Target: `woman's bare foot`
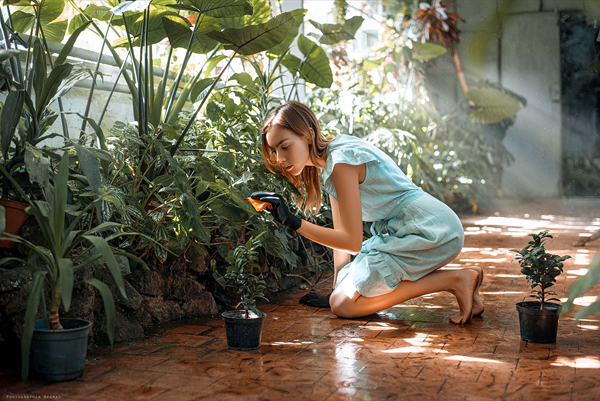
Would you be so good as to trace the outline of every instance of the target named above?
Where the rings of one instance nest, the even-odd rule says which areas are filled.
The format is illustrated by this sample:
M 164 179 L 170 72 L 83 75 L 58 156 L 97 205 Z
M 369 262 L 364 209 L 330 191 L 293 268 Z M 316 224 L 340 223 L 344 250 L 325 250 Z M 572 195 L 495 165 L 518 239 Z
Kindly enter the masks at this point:
M 484 305 L 480 297 L 479 290 L 483 280 L 483 273 L 481 268 L 477 266 L 469 266 L 467 268 L 478 272 L 479 278 L 477 286 L 473 294 L 473 316 L 480 316 L 484 311 Z
M 456 296 L 460 311 L 460 314 L 450 317 L 450 322 L 457 324 L 465 324 L 469 322 L 473 314 L 473 295 L 477 287 L 479 280 L 479 273 L 475 270 L 467 269 L 457 270 L 458 278 L 455 288 L 452 292 Z

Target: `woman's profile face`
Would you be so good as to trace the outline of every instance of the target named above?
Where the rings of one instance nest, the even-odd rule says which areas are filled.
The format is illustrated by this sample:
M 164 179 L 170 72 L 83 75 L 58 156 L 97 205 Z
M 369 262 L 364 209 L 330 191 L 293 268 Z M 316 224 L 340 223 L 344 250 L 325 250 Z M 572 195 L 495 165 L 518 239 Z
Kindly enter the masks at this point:
M 309 147 L 305 138 L 288 129 L 276 126 L 272 126 L 266 134 L 266 140 L 268 147 L 272 148 L 272 155 L 274 160 L 281 164 L 281 168 L 285 170 L 293 176 L 297 176 L 301 174 L 305 166 L 311 166 L 313 165 L 309 152 Z

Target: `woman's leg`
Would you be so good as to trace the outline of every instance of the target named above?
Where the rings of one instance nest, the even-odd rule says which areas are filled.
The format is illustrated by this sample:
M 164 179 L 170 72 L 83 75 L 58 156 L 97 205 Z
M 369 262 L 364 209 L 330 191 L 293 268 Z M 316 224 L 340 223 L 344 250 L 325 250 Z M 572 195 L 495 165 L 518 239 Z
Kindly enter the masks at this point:
M 473 308 L 472 312 L 473 316 L 480 316 L 484 311 L 484 306 L 479 293 L 479 289 L 482 283 L 483 279 L 483 272 L 481 268 L 477 266 L 471 266 L 466 268 L 477 271 L 479 276 L 477 286 L 473 294 Z
M 333 313 L 340 317 L 351 318 L 365 316 L 393 306 L 410 299 L 431 293 L 442 291 L 447 291 L 452 293 L 456 296 L 461 314 L 450 317 L 450 321 L 456 324 L 468 323 L 472 316 L 474 295 L 479 281 L 479 275 L 476 270 L 468 269 L 461 270 L 437 270 L 416 281 L 402 281 L 391 293 L 373 297 L 362 296 L 356 289 L 350 277 L 345 280 L 335 289 L 330 298 L 330 304 Z

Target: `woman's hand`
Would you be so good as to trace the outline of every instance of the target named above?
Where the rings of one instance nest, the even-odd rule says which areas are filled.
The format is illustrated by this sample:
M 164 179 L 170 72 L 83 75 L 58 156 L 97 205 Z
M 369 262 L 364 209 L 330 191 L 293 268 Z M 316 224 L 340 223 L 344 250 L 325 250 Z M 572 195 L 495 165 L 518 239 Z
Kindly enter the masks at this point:
M 251 193 L 251 198 L 270 203 L 273 207 L 267 209 L 276 221 L 287 227 L 297 230 L 301 227 L 302 221 L 299 217 L 291 213 L 286 205 L 285 201 L 282 196 L 274 192 L 263 191 Z

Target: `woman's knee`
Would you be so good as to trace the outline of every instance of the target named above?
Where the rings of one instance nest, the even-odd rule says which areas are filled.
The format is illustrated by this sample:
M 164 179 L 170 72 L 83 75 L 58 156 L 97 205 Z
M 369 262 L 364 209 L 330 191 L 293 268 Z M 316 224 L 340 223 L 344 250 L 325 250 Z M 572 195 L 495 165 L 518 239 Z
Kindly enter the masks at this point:
M 332 313 L 341 318 L 350 318 L 357 317 L 355 312 L 353 309 L 354 304 L 354 300 L 344 293 L 340 291 L 335 291 L 331 294 L 330 301 L 330 305 Z

